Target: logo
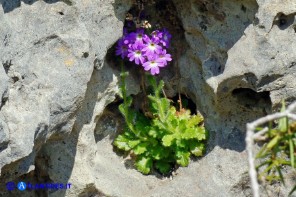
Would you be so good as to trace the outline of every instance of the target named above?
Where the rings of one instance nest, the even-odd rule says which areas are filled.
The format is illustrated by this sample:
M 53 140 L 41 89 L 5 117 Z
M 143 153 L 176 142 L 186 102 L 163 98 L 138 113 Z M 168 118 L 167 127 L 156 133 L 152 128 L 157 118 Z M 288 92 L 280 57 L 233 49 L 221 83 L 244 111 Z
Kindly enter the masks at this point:
M 26 190 L 26 186 L 27 186 L 25 182 L 20 182 L 17 184 L 17 188 L 21 191 L 22 191 Z
M 11 191 L 15 189 L 15 187 L 16 187 L 14 182 L 7 182 L 6 185 L 7 190 Z

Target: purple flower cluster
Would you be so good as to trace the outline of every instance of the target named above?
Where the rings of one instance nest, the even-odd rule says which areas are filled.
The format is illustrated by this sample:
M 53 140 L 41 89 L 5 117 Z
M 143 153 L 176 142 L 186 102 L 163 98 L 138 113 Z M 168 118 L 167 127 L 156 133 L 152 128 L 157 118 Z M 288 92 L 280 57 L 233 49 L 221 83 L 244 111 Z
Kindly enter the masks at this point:
M 128 32 L 124 31 L 124 35 L 118 42 L 116 49 L 116 55 L 120 55 L 123 60 L 126 56 L 131 62 L 135 62 L 135 64 L 143 66 L 144 70 L 150 71 L 152 75 L 159 74 L 159 67 L 165 67 L 168 63 L 168 62 L 172 60 L 171 55 L 167 52 L 165 48 L 168 48 L 170 43 L 171 35 L 166 29 L 161 30 L 163 31 L 156 30 L 152 32 L 150 36 L 144 33 L 144 29 L 137 29 L 136 32 L 126 33 Z

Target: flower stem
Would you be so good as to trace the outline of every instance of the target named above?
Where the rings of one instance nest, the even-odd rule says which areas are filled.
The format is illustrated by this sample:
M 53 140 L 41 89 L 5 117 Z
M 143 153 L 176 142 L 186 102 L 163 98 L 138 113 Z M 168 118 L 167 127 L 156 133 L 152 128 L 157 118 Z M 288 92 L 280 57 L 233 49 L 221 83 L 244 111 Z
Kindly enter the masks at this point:
M 128 72 L 125 72 L 123 62 L 121 62 L 121 75 L 120 73 L 121 79 L 121 83 L 120 87 L 123 100 L 123 112 L 122 112 L 126 122 L 127 126 L 131 132 L 139 138 L 145 141 L 147 139 L 145 138 L 144 138 L 140 135 L 141 131 L 137 131 L 137 129 L 135 129 L 134 124 L 133 122 L 130 122 L 130 118 L 132 114 L 133 115 L 132 113 L 136 113 L 131 111 L 130 106 L 132 101 L 131 98 L 128 98 L 126 88 L 126 77 L 128 76 Z

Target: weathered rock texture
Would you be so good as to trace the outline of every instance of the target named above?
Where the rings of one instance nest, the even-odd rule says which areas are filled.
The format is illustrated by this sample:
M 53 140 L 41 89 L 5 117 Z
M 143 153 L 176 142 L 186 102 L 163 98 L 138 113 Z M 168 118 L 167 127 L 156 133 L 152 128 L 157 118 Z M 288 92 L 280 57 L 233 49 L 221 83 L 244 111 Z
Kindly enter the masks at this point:
M 77 135 L 84 126 L 90 124 L 89 133 L 94 130 L 93 118 L 99 115 L 107 104 L 114 100 L 117 89 L 116 83 L 117 79 L 108 66 L 104 66 L 104 59 L 107 51 L 121 35 L 123 23 L 117 18 L 124 18 L 125 9 L 130 5 L 119 5 L 113 1 L 74 1 L 70 2 L 56 1 L 20 1 L 2 0 L 0 9 L 1 33 L 0 57 L 2 65 L 0 69 L 0 76 L 1 82 L 0 95 L 2 99 L 0 116 L 1 146 L 0 158 L 1 182 L 13 180 L 32 171 L 39 174 L 34 176 L 42 176 L 37 179 L 46 179 L 58 182 L 67 182 L 71 174 L 76 153 Z M 48 169 L 41 169 L 45 167 L 52 168 L 52 172 Z M 62 157 L 62 162 L 58 162 Z M 54 162 L 51 166 L 47 165 Z
M 200 112 L 205 116 L 206 124 L 211 136 L 206 156 L 191 163 L 188 168 L 179 168 L 172 179 L 161 178 L 154 175 L 144 176 L 134 169 L 130 161 L 113 151 L 112 141 L 120 128 L 122 120 L 116 109 L 116 103 L 108 105 L 114 101 L 118 90 L 118 79 L 119 73 L 112 61 L 107 61 L 107 51 L 121 35 L 125 13 L 131 7 L 131 2 L 123 0 L 67 0 L 61 1 L 51 0 L 0 0 L 0 70 L 0 181 L 0 196 L 169 196 L 251 196 L 247 170 L 247 156 L 244 150 L 245 123 L 267 114 L 277 107 L 283 97 L 288 101 L 295 100 L 296 35 L 296 3 L 292 0 L 225 0 L 221 1 L 207 0 L 173 0 L 173 12 L 178 16 L 184 31 L 181 35 L 172 35 L 181 39 L 173 40 L 182 44 L 182 53 L 175 57 L 175 61 L 172 67 L 178 70 L 179 76 L 174 76 L 173 70 L 167 71 L 166 79 L 168 94 L 173 95 L 179 91 L 189 96 L 196 104 Z M 17 182 L 21 180 L 35 183 L 56 182 L 73 184 L 70 190 L 27 191 L 22 193 L 16 191 L 8 192 L 3 183 L 10 181 Z M 129 79 L 129 93 L 136 94 L 140 91 L 136 76 L 131 75 Z M 278 195 L 286 195 L 286 190 L 280 189 Z M 162 5 L 169 2 L 161 0 Z

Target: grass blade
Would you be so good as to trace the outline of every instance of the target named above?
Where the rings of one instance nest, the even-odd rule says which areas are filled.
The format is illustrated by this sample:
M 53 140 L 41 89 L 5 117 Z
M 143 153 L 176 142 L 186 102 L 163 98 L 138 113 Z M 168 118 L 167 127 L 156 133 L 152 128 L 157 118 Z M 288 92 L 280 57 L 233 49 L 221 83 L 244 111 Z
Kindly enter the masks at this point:
M 292 139 L 290 137 L 289 142 L 290 155 L 291 161 L 291 165 L 293 169 L 295 167 L 295 163 L 294 150 L 294 144 Z

